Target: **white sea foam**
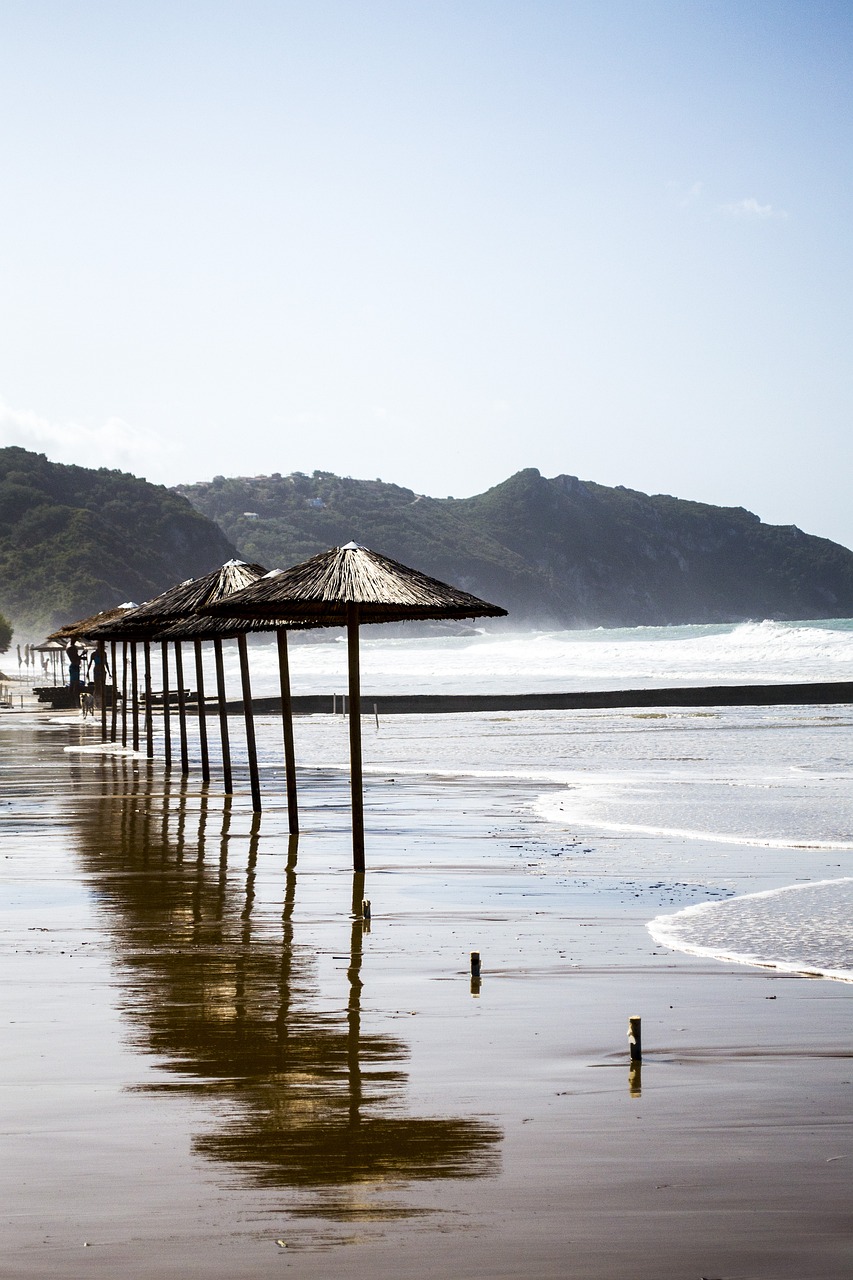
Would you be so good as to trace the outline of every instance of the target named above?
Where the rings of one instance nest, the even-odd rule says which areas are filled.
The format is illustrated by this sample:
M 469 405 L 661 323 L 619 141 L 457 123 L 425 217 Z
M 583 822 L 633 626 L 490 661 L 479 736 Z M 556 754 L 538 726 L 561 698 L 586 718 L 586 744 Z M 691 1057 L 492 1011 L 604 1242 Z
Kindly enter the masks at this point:
M 745 624 L 571 631 L 487 632 L 468 636 L 384 637 L 378 627 L 361 629 L 361 683 L 366 693 L 467 693 L 561 691 L 661 685 L 845 680 L 853 678 L 853 620 L 806 623 L 764 622 Z M 341 634 L 329 631 L 324 643 L 291 643 L 291 672 L 294 693 L 341 692 L 346 689 L 346 651 Z M 273 639 L 252 643 L 251 662 L 254 693 L 267 696 L 278 692 L 278 657 Z M 226 646 L 228 686 L 239 690 L 239 674 L 234 646 Z M 212 689 L 213 668 L 206 673 Z
M 798 839 L 782 838 L 743 832 L 730 834 L 709 828 L 693 828 L 658 825 L 649 825 L 637 822 L 620 822 L 599 818 L 592 821 L 586 815 L 581 819 L 577 810 L 571 809 L 567 812 L 559 798 L 549 795 L 539 799 L 536 806 L 537 811 L 548 820 L 565 824 L 570 821 L 575 827 L 582 821 L 584 825 L 600 831 L 717 844 L 776 849 L 802 849 L 853 852 L 853 841 L 821 840 L 802 837 Z
M 693 905 L 673 914 L 657 916 L 647 927 L 655 941 L 676 950 L 713 959 L 772 968 L 791 973 L 804 973 L 853 982 L 853 935 L 849 926 L 853 909 L 853 877 L 793 885 L 721 901 Z

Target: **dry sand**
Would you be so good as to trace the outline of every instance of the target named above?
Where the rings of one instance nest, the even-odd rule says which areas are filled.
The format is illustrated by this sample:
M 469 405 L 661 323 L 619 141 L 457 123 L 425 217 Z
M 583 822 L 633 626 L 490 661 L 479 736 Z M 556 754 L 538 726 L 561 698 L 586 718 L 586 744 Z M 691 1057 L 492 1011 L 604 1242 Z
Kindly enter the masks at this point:
M 336 773 L 303 775 L 304 833 L 289 847 L 283 802 L 269 807 L 254 828 L 244 793 L 232 802 L 137 758 L 67 750 L 96 736 L 71 718 L 5 717 L 0 723 L 2 927 L 2 1277 L 242 1278 L 268 1275 L 438 1277 L 839 1280 L 853 1273 L 853 986 L 676 956 L 655 946 L 644 926 L 678 891 L 627 859 L 628 843 L 613 839 L 596 861 L 532 819 L 521 783 L 376 778 L 367 785 L 368 874 L 364 885 L 348 871 L 346 784 Z M 645 1053 L 641 1079 L 630 1074 L 625 1031 L 629 1014 L 642 1014 Z M 482 952 L 482 983 L 472 991 L 467 957 Z M 351 908 L 367 896 L 373 905 L 370 928 Z

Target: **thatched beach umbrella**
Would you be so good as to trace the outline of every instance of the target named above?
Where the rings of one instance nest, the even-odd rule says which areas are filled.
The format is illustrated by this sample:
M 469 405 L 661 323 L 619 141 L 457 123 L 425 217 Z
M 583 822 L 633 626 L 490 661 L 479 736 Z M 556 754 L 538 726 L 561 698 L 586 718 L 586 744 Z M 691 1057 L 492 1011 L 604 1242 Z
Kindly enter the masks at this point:
M 167 631 L 178 624 L 191 621 L 201 607 L 220 601 L 265 574 L 264 566 L 233 560 L 208 574 L 177 584 L 115 622 L 106 624 L 98 630 L 99 634 L 130 641 L 134 646 L 139 640 L 144 644 L 146 693 L 148 709 L 148 755 L 153 753 L 151 739 L 150 646 L 151 640 L 160 640 L 163 669 L 164 743 L 167 765 L 171 764 L 171 741 Z M 176 673 L 181 760 L 184 775 L 189 772 L 182 653 L 181 645 L 184 638 L 196 640 L 194 634 L 173 638 Z M 223 760 L 227 765 L 226 790 L 230 792 L 231 786 L 225 691 L 220 638 L 214 637 L 221 730 L 223 734 Z M 260 807 L 256 762 L 252 769 L 253 728 L 247 719 L 247 737 L 249 741 L 253 802 L 256 809 Z M 245 650 L 240 654 L 244 685 L 248 678 Z M 199 716 L 204 717 L 203 681 L 199 693 Z M 200 669 L 200 639 L 196 654 L 197 673 Z
M 353 855 L 355 871 L 364 871 L 364 843 L 360 709 L 359 624 L 428 619 L 451 619 L 506 616 L 506 610 L 353 543 L 319 554 L 288 570 L 274 571 L 220 603 L 205 606 L 204 611 L 217 615 L 243 616 L 257 622 L 274 615 L 285 616 L 317 627 L 346 626 L 348 643 L 350 742 L 352 797 Z
M 205 616 L 199 614 L 172 624 L 161 633 L 165 638 L 193 640 L 196 652 L 196 666 L 199 696 L 200 732 L 203 762 L 206 743 L 203 725 L 203 676 L 200 653 L 202 640 L 212 640 L 215 648 L 217 679 L 220 689 L 224 689 L 224 676 L 221 643 L 223 639 L 237 639 L 240 661 L 244 714 L 254 811 L 260 811 L 261 803 L 252 711 L 252 702 L 246 638 L 251 631 L 276 631 L 277 639 L 289 829 L 292 834 L 298 832 L 298 815 L 292 709 L 287 642 L 287 630 L 294 627 L 303 628 L 308 625 L 277 617 L 266 618 L 260 621 L 243 618 Z M 227 755 L 227 711 L 222 697 L 220 703 L 220 723 L 223 747 L 223 766 L 226 776 L 226 790 L 231 790 L 230 751 Z
M 62 641 L 67 643 L 73 640 L 84 640 L 97 638 L 97 629 L 107 624 L 114 623 L 125 617 L 129 612 L 139 607 L 133 602 L 125 602 L 109 610 L 104 610 L 79 621 L 67 624 L 53 632 L 47 637 L 48 641 Z
M 47 654 L 51 661 L 53 680 L 55 686 L 57 682 L 57 658 L 61 666 L 64 661 L 65 643 L 49 637 L 45 643 L 33 647 L 36 652 Z M 19 676 L 21 663 L 20 650 L 20 645 L 18 645 Z M 61 679 L 64 683 L 64 669 Z

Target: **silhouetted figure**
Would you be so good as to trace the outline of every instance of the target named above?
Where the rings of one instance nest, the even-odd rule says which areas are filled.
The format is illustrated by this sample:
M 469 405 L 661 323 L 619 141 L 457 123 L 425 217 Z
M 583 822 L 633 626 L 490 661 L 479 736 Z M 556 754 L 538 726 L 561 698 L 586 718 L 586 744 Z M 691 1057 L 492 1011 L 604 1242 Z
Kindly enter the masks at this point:
M 66 648 L 66 654 L 69 670 L 69 685 L 71 690 L 73 705 L 79 707 L 80 681 L 80 669 L 82 654 L 73 640 Z
M 104 703 L 106 676 L 110 674 L 105 655 L 100 646 L 94 649 L 88 658 L 88 678 L 91 683 L 94 696 L 94 705 L 96 709 L 100 709 Z

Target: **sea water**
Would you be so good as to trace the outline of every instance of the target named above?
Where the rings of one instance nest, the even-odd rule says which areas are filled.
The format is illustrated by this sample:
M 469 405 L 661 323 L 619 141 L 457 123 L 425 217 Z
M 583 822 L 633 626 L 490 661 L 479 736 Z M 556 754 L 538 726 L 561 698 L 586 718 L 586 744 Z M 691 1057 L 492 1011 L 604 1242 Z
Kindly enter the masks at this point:
M 563 711 L 388 717 L 377 732 L 370 733 L 371 693 L 500 693 L 691 685 L 853 680 L 853 619 L 675 627 L 521 632 L 489 627 L 466 634 L 384 635 L 380 626 L 361 629 L 365 771 L 517 779 L 529 786 L 534 814 L 557 834 L 572 833 L 588 844 L 598 838 L 643 844 L 651 875 L 656 861 L 701 863 L 711 900 L 649 922 L 656 942 L 697 954 L 853 980 L 853 931 L 849 926 L 853 896 L 853 711 L 844 706 Z M 346 642 L 340 631 L 290 643 L 292 692 L 341 695 L 346 689 Z M 302 717 L 297 725 L 297 757 L 301 768 L 347 769 L 347 733 L 341 716 Z M 278 662 L 275 641 L 256 638 L 250 647 L 253 693 L 258 696 L 278 693 Z M 280 728 L 272 718 L 258 724 L 261 755 L 280 758 Z M 226 646 L 229 695 L 239 696 L 238 656 Z M 744 895 L 744 864 L 760 892 Z
M 473 630 L 467 635 L 439 634 L 386 638 L 380 626 L 364 626 L 361 631 L 361 674 L 364 693 L 484 693 L 589 690 L 633 687 L 844 680 L 853 679 L 853 619 L 794 623 L 767 621 L 747 624 L 552 631 Z M 314 632 L 304 640 L 294 633 L 289 648 L 295 693 L 321 693 L 346 690 L 346 643 L 342 632 Z M 252 648 L 252 687 L 257 695 L 278 693 L 277 651 L 273 640 L 256 639 Z M 236 654 L 232 649 L 227 671 L 232 687 L 240 688 Z M 316 635 L 328 635 L 326 643 L 315 643 Z

